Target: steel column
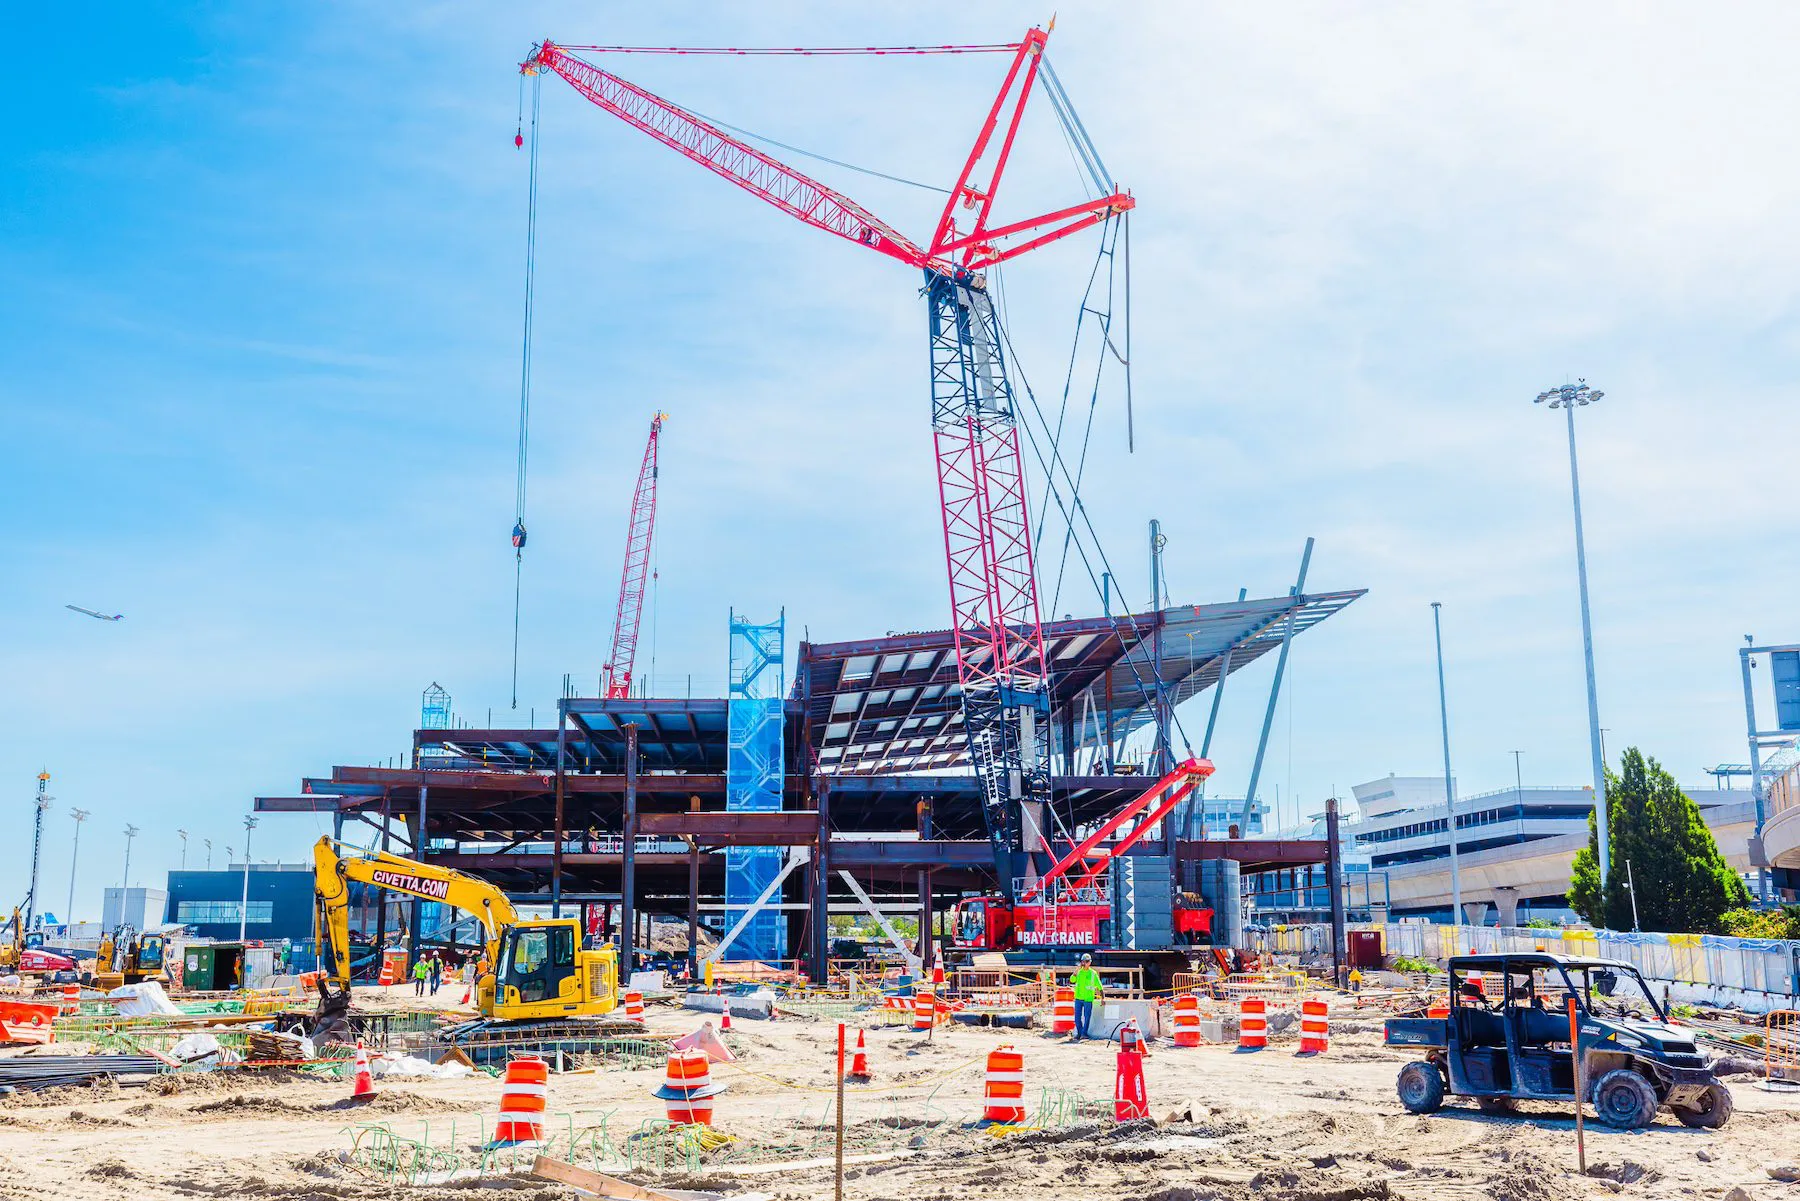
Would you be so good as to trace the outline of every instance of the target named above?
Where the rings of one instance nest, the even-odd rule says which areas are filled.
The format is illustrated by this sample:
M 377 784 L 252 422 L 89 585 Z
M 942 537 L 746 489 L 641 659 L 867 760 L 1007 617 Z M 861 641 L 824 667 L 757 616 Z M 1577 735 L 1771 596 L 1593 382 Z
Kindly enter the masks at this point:
M 1247 837 L 1249 833 L 1249 818 L 1255 802 L 1260 773 L 1287 663 L 1297 615 L 1303 603 L 1304 586 L 1314 542 L 1313 537 L 1307 537 L 1296 584 L 1291 593 L 1293 603 L 1288 612 L 1284 632 L 1250 777 L 1240 821 L 1240 834 Z
M 566 698 L 560 698 L 557 703 L 558 724 L 555 777 L 554 836 L 551 873 L 552 917 L 560 917 L 564 845 L 566 837 L 565 826 L 565 800 L 567 715 Z
M 619 927 L 619 977 L 622 984 L 629 980 L 633 965 L 636 865 L 635 861 L 638 818 L 637 778 L 638 774 L 638 725 L 627 721 L 623 727 L 626 737 L 625 769 L 626 781 L 623 822 L 621 903 Z

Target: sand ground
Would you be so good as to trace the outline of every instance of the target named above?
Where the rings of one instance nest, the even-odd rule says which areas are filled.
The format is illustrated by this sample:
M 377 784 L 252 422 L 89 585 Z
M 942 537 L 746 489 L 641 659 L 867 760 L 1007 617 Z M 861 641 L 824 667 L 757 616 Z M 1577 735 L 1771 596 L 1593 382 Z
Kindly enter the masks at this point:
M 1110 1098 L 1115 1058 L 1099 1044 L 1076 1045 L 1038 1033 L 941 1027 L 930 1040 L 900 1029 L 869 1029 L 872 1084 L 851 1091 L 845 1108 L 853 1150 L 906 1150 L 906 1157 L 850 1167 L 844 1195 L 854 1199 L 1038 1198 L 1179 1201 L 1358 1201 L 1362 1199 L 1561 1201 L 1592 1197 L 1671 1198 L 1800 1198 L 1800 1187 L 1777 1182 L 1767 1167 L 1800 1159 L 1800 1099 L 1735 1082 L 1736 1117 L 1723 1132 L 1689 1131 L 1664 1114 L 1651 1129 L 1627 1135 L 1589 1126 L 1587 1179 L 1576 1175 L 1572 1114 L 1563 1108 L 1530 1105 L 1522 1118 L 1488 1117 L 1457 1101 L 1430 1118 L 1405 1114 L 1393 1094 L 1394 1076 L 1404 1057 L 1381 1047 L 1377 1023 L 1337 1022 L 1331 1052 L 1320 1058 L 1296 1058 L 1291 1041 L 1256 1054 L 1157 1045 L 1145 1066 L 1153 1115 L 1186 1109 L 1189 1119 L 1160 1125 L 1091 1123 L 998 1138 L 977 1128 L 985 1052 L 1007 1040 L 1025 1052 L 1028 1103 L 1045 1087 Z M 491 1079 L 383 1081 L 375 1105 L 350 1109 L 345 1085 L 297 1076 L 236 1073 L 162 1080 L 148 1088 L 66 1090 L 0 1101 L 0 1197 L 68 1201 L 108 1198 L 246 1197 L 300 1201 L 470 1197 L 470 1188 L 500 1189 L 520 1201 L 578 1196 L 525 1175 L 406 1187 L 367 1174 L 345 1158 L 357 1123 L 387 1122 L 396 1133 L 414 1137 L 429 1124 L 433 1144 L 447 1144 L 452 1120 L 469 1163 L 482 1117 L 491 1129 L 501 1084 Z M 836 1026 L 825 1021 L 737 1022 L 732 1039 L 741 1064 L 717 1069 L 728 1089 L 716 1101 L 716 1128 L 759 1146 L 818 1144 L 829 1110 Z M 659 1068 L 553 1076 L 548 1108 L 578 1128 L 605 1115 L 615 1137 L 662 1113 Z M 716 1170 L 634 1178 L 667 1186 L 757 1192 L 785 1200 L 831 1196 L 828 1166 L 745 1175 Z M 686 1033 L 699 1019 L 675 1008 L 651 1007 L 650 1030 Z

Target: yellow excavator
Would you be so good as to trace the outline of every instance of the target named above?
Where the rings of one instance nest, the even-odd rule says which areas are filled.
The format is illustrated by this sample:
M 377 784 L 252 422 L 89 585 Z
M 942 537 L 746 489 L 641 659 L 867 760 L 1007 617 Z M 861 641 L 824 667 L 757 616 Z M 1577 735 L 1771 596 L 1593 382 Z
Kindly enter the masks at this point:
M 98 989 L 110 990 L 126 985 L 164 978 L 167 947 L 166 935 L 158 933 L 139 934 L 128 924 L 123 924 L 104 936 L 97 950 L 91 986 Z
M 595 1034 L 591 1020 L 609 1014 L 619 1005 L 615 948 L 583 949 L 580 923 L 575 919 L 521 919 L 505 893 L 488 882 L 459 871 L 414 861 L 387 852 L 363 850 L 324 836 L 315 845 L 315 930 L 325 976 L 320 983 L 320 1014 L 347 1009 L 351 962 L 349 919 L 351 882 L 438 902 L 477 917 L 485 933 L 484 955 L 475 987 L 475 1005 L 482 1017 L 446 1032 L 453 1042 L 516 1031 L 556 1039 Z

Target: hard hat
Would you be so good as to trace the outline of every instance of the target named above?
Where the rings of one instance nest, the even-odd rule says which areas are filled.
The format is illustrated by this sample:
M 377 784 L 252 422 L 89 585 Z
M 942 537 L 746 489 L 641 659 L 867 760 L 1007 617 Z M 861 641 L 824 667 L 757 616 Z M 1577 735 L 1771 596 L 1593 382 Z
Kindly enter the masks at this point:
M 1092 958 L 1091 954 L 1083 953 L 1080 957 L 1080 962 L 1084 964 L 1090 963 L 1092 962 Z

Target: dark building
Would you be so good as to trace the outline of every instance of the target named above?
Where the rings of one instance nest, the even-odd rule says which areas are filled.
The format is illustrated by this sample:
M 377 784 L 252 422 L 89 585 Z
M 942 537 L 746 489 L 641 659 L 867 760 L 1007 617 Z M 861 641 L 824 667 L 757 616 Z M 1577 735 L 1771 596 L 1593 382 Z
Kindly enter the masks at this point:
M 252 864 L 248 876 L 248 906 L 243 935 L 247 940 L 277 943 L 285 938 L 297 943 L 312 939 L 313 877 L 311 864 Z M 245 886 L 245 871 L 241 865 L 220 871 L 173 871 L 168 873 L 166 922 L 187 926 L 197 936 L 228 941 L 238 939 Z

